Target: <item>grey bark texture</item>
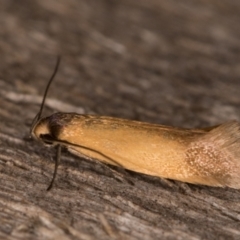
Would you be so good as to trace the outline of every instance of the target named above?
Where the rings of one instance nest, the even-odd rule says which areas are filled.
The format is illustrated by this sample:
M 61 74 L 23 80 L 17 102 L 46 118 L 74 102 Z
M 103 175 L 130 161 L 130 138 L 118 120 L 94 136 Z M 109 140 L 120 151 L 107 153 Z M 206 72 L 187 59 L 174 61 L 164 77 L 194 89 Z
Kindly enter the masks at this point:
M 175 0 L 135 0 L 35 0 L 0 0 L 0 166 L 0 239 L 149 239 L 240 239 L 240 190 L 192 185 L 143 175 L 127 171 L 123 173 L 122 181 L 104 165 L 76 157 L 64 150 L 55 185 L 50 192 L 45 191 L 53 174 L 55 150 L 28 139 L 31 122 L 38 110 L 45 87 L 54 68 L 57 54 L 63 56 L 60 69 L 49 93 L 44 114 L 48 115 L 56 111 L 86 113 L 92 113 L 182 127 L 206 127 L 234 119 L 240 120 L 240 1 L 236 0 L 185 0 L 181 1 Z M 134 185 L 129 184 L 125 179 L 132 181 Z

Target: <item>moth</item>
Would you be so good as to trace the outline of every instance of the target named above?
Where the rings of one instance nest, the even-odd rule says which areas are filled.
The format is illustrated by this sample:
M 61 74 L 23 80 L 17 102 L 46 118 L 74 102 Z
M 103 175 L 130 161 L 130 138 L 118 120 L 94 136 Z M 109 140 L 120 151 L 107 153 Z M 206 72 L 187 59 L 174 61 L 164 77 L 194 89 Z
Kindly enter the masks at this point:
M 240 124 L 236 121 L 230 121 L 217 126 L 200 129 L 186 129 L 124 119 L 103 116 L 61 112 L 55 113 L 50 116 L 42 118 L 42 112 L 49 87 L 56 74 L 60 61 L 59 57 L 54 72 L 47 85 L 40 109 L 34 120 L 30 131 L 33 138 L 49 146 L 57 146 L 57 151 L 54 174 L 51 182 L 47 190 L 51 190 L 57 171 L 62 147 L 67 148 L 71 153 L 85 158 L 96 159 L 104 163 L 119 166 L 126 169 L 141 173 L 164 178 L 176 180 L 188 183 L 212 186 L 217 187 L 228 187 L 240 189 Z

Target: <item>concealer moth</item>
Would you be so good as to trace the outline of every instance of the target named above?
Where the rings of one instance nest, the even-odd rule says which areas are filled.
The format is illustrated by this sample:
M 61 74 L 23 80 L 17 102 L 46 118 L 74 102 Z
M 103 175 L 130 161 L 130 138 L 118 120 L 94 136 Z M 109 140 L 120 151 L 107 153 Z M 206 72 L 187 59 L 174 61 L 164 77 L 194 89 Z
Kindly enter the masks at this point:
M 32 125 L 30 132 L 32 137 L 46 145 L 56 146 L 57 150 L 54 173 L 50 184 L 47 190 L 51 189 L 56 175 L 61 153 L 61 148 L 65 147 L 72 153 L 79 156 L 87 158 L 93 158 L 105 163 L 122 167 L 122 168 L 145 174 L 176 180 L 189 183 L 219 187 L 228 187 L 240 189 L 240 124 L 236 121 L 230 121 L 217 126 L 200 129 L 185 129 L 124 119 L 103 116 L 72 113 L 64 113 L 60 112 L 52 114 L 51 116 L 42 118 L 42 113 L 48 90 L 56 74 L 60 61 L 59 57 L 56 66 L 52 76 L 48 82 L 39 112 L 34 119 Z

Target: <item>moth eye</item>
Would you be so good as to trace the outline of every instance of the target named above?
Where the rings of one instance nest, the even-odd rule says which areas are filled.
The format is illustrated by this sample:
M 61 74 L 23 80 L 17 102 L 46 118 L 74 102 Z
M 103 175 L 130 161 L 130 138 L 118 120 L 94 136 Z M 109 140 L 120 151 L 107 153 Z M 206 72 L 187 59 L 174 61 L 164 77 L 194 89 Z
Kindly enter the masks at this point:
M 40 138 L 45 144 L 52 145 L 54 140 L 52 136 L 49 134 L 40 134 L 39 138 L 40 136 Z

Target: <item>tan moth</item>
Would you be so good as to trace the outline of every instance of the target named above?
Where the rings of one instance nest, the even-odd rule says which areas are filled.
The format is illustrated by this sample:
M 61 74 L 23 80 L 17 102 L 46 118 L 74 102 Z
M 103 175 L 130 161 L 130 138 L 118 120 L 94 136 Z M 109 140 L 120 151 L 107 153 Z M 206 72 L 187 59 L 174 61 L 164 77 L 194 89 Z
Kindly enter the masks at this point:
M 186 129 L 160 125 L 124 119 L 103 116 L 72 113 L 55 113 L 48 117 L 41 117 L 47 93 L 50 85 L 57 71 L 60 60 L 59 58 L 56 67 L 52 76 L 47 85 L 40 110 L 33 122 L 31 129 L 31 136 L 46 145 L 50 145 L 57 146 L 57 153 L 54 174 L 51 183 L 48 188 L 49 191 L 53 184 L 57 171 L 58 164 L 60 159 L 61 147 L 65 147 L 72 153 L 79 156 L 87 158 L 93 158 L 108 164 L 120 166 L 126 169 L 141 173 L 180 181 L 195 184 L 199 184 L 220 187 L 228 187 L 240 189 L 240 124 L 236 121 L 232 121 L 213 127 L 201 129 Z

